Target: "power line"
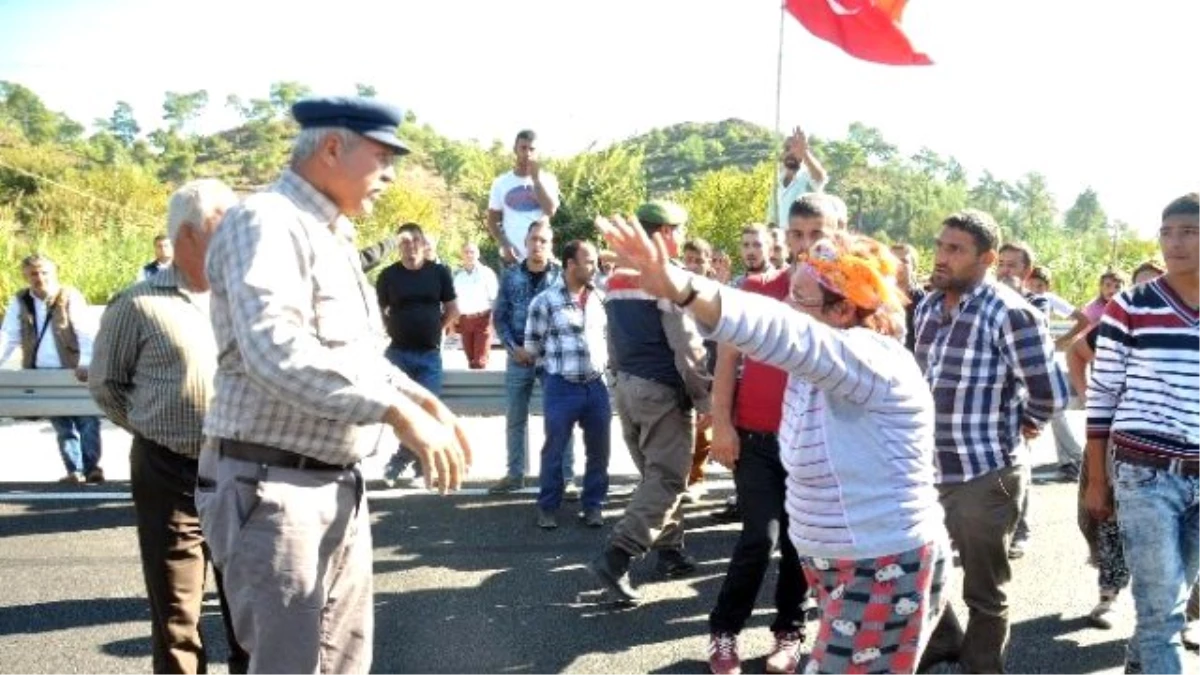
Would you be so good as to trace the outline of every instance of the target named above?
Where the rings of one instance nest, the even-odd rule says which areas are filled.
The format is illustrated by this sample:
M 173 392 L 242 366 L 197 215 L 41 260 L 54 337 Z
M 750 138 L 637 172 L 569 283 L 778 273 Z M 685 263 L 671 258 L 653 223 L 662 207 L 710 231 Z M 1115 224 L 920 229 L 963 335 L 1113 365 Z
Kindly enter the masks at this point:
M 10 164 L 0 159 L 0 167 L 7 169 L 66 191 L 94 202 L 114 208 L 121 212 L 135 216 L 144 220 L 146 224 L 161 224 L 161 216 L 154 216 L 129 208 L 124 205 L 102 198 L 44 176 Z

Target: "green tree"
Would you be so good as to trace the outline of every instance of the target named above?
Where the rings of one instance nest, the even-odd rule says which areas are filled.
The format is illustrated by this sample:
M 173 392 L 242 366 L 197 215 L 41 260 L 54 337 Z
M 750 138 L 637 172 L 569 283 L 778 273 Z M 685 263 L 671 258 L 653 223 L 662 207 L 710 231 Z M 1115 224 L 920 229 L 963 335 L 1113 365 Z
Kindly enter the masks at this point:
M 0 117 L 13 121 L 30 143 L 39 144 L 55 140 L 58 136 L 62 117 L 46 108 L 41 99 L 31 90 L 19 84 L 0 80 Z
M 1064 214 L 1064 226 L 1069 232 L 1080 233 L 1102 231 L 1107 228 L 1107 217 L 1100 204 L 1098 194 L 1089 186 L 1078 195 L 1074 203 Z
M 597 152 L 585 152 L 565 160 L 551 162 L 550 167 L 558 179 L 562 203 L 552 220 L 560 244 L 573 239 L 600 240 L 593 223 L 596 216 L 631 212 L 645 199 L 646 191 L 643 176 L 644 157 L 640 149 L 618 146 Z
M 168 127 L 172 132 L 181 133 L 193 121 L 202 114 L 208 103 L 208 92 L 202 89 L 188 93 L 166 92 L 163 107 L 163 119 L 168 122 Z
M 127 148 L 131 147 L 142 130 L 136 120 L 131 105 L 124 101 L 118 101 L 111 116 L 106 120 L 96 120 L 96 126 L 110 134 Z
M 689 212 L 688 238 L 702 237 L 717 247 L 731 253 L 736 261 L 740 243 L 740 232 L 745 225 L 762 221 L 775 173 L 774 162 L 762 162 L 751 171 L 729 167 L 708 173 L 696 180 L 691 189 L 676 197 Z

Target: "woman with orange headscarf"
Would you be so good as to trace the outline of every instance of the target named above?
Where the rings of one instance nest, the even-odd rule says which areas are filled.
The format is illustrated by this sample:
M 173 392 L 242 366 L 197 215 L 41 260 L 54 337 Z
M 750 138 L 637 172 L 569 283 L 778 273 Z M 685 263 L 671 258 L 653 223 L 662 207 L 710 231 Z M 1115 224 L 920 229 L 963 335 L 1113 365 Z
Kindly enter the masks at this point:
M 788 531 L 821 609 L 821 623 L 806 672 L 913 672 L 940 612 L 949 546 L 934 480 L 934 410 L 931 394 L 919 368 L 903 344 L 903 301 L 894 281 L 897 261 L 885 247 L 866 237 L 840 234 L 817 242 L 796 266 L 787 305 L 763 296 L 740 292 L 691 274 L 669 263 L 663 243 L 648 238 L 638 224 L 617 218 L 596 220 L 613 249 L 640 273 L 642 289 L 691 313 L 708 336 L 789 373 L 779 437 L 781 460 L 787 471 Z

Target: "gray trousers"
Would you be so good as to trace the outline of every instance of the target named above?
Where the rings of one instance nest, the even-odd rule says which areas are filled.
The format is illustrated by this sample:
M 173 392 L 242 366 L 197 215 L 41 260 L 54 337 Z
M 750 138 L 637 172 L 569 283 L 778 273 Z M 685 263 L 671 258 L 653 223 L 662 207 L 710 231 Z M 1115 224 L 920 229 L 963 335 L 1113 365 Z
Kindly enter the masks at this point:
M 656 382 L 619 372 L 615 388 L 616 407 L 621 423 L 624 439 L 641 479 L 622 518 L 614 527 L 610 540 L 612 545 L 634 556 L 642 555 L 651 549 L 682 549 L 684 544 L 682 501 L 691 467 L 695 421 L 692 411 L 683 409 L 680 393 L 674 389 Z
M 250 653 L 249 672 L 334 673 L 365 673 L 370 670 L 373 644 L 372 549 L 368 511 L 358 470 L 331 471 L 284 469 L 218 456 L 214 448 L 206 446 L 201 458 L 197 502 L 202 528 L 212 552 L 214 564 L 222 573 L 237 641 Z

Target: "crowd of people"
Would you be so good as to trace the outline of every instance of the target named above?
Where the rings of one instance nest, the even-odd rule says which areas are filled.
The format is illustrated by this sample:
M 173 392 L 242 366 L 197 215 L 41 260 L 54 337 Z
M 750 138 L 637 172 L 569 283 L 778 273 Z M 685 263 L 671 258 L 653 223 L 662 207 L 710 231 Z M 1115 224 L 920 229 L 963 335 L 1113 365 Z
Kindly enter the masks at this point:
M 443 336 L 458 332 L 470 369 L 486 368 L 494 341 L 505 350 L 507 474 L 487 490 L 501 495 L 537 485 L 531 523 L 553 531 L 568 501 L 585 527 L 605 528 L 613 414 L 641 480 L 589 566 L 598 584 L 624 604 L 640 601 L 629 568 L 652 552 L 658 575 L 682 578 L 697 568 L 685 545 L 684 503 L 702 498 L 708 462 L 731 468 L 736 489 L 722 516 L 742 524 L 708 622 L 711 672 L 741 673 L 739 642 L 777 548 L 780 552 L 768 673 L 809 672 L 912 672 L 953 660 L 968 672 L 1005 672 L 1012 565 L 1030 546 L 1031 442 L 1048 426 L 1055 437 L 1059 479 L 1079 482 L 1079 521 L 1098 573 L 1098 602 L 1088 621 L 1106 629 L 1119 590 L 1129 585 L 1138 616 L 1126 659 L 1126 672 L 1181 672 L 1182 633 L 1196 609 L 1200 342 L 1200 203 L 1195 193 L 1170 201 L 1160 217 L 1161 263 L 1102 275 L 1095 300 L 1077 309 L 1050 291 L 1051 277 L 1026 244 L 1005 241 L 990 214 L 969 209 L 945 216 L 926 283 L 919 277 L 915 247 L 883 243 L 848 230 L 845 203 L 823 191 L 828 178 L 799 128 L 787 139 L 764 223 L 741 224 L 739 275 L 725 252 L 687 234 L 687 212 L 675 203 L 651 200 L 626 217 L 596 215 L 597 240 L 555 242 L 551 219 L 559 205 L 557 181 L 539 164 L 533 131 L 516 135 L 513 168 L 492 184 L 486 226 L 503 258 L 499 274 L 480 261 L 478 241 L 465 244 L 459 270 L 443 264 L 419 223 L 404 223 L 386 240 L 359 250 L 350 218 L 369 211 L 409 148 L 395 134 L 401 112 L 371 99 L 305 99 L 292 108 L 300 130 L 288 167 L 271 187 L 241 200 L 216 179 L 193 180 L 174 193 L 154 262 L 109 304 L 97 328 L 81 318 L 82 295 L 56 281 L 54 262 L 38 254 L 21 261 L 29 287 L 14 298 L 0 328 L 0 364 L 20 346 L 24 368 L 74 368 L 108 418 L 132 433 L 131 480 L 157 672 L 204 672 L 207 660 L 198 625 L 207 566 L 214 570 L 235 672 L 367 672 L 373 651 L 372 544 L 362 459 L 379 451 L 391 453 L 383 478 L 390 485 L 414 479 L 445 494 L 460 487 L 480 442 L 441 400 Z M 103 482 L 97 417 L 53 419 L 69 482 Z M 528 425 L 535 382 L 545 392 L 539 476 L 530 480 Z M 967 621 L 961 624 L 942 592 L 954 566 L 961 566 Z M 1087 401 L 1086 448 L 1064 413 L 1074 400 Z M 576 481 L 574 427 L 582 429 L 583 477 Z M 1075 321 L 1057 340 L 1048 329 L 1053 314 Z M 373 285 L 364 274 L 399 253 Z M 814 636 L 805 629 L 810 608 L 819 619 Z

